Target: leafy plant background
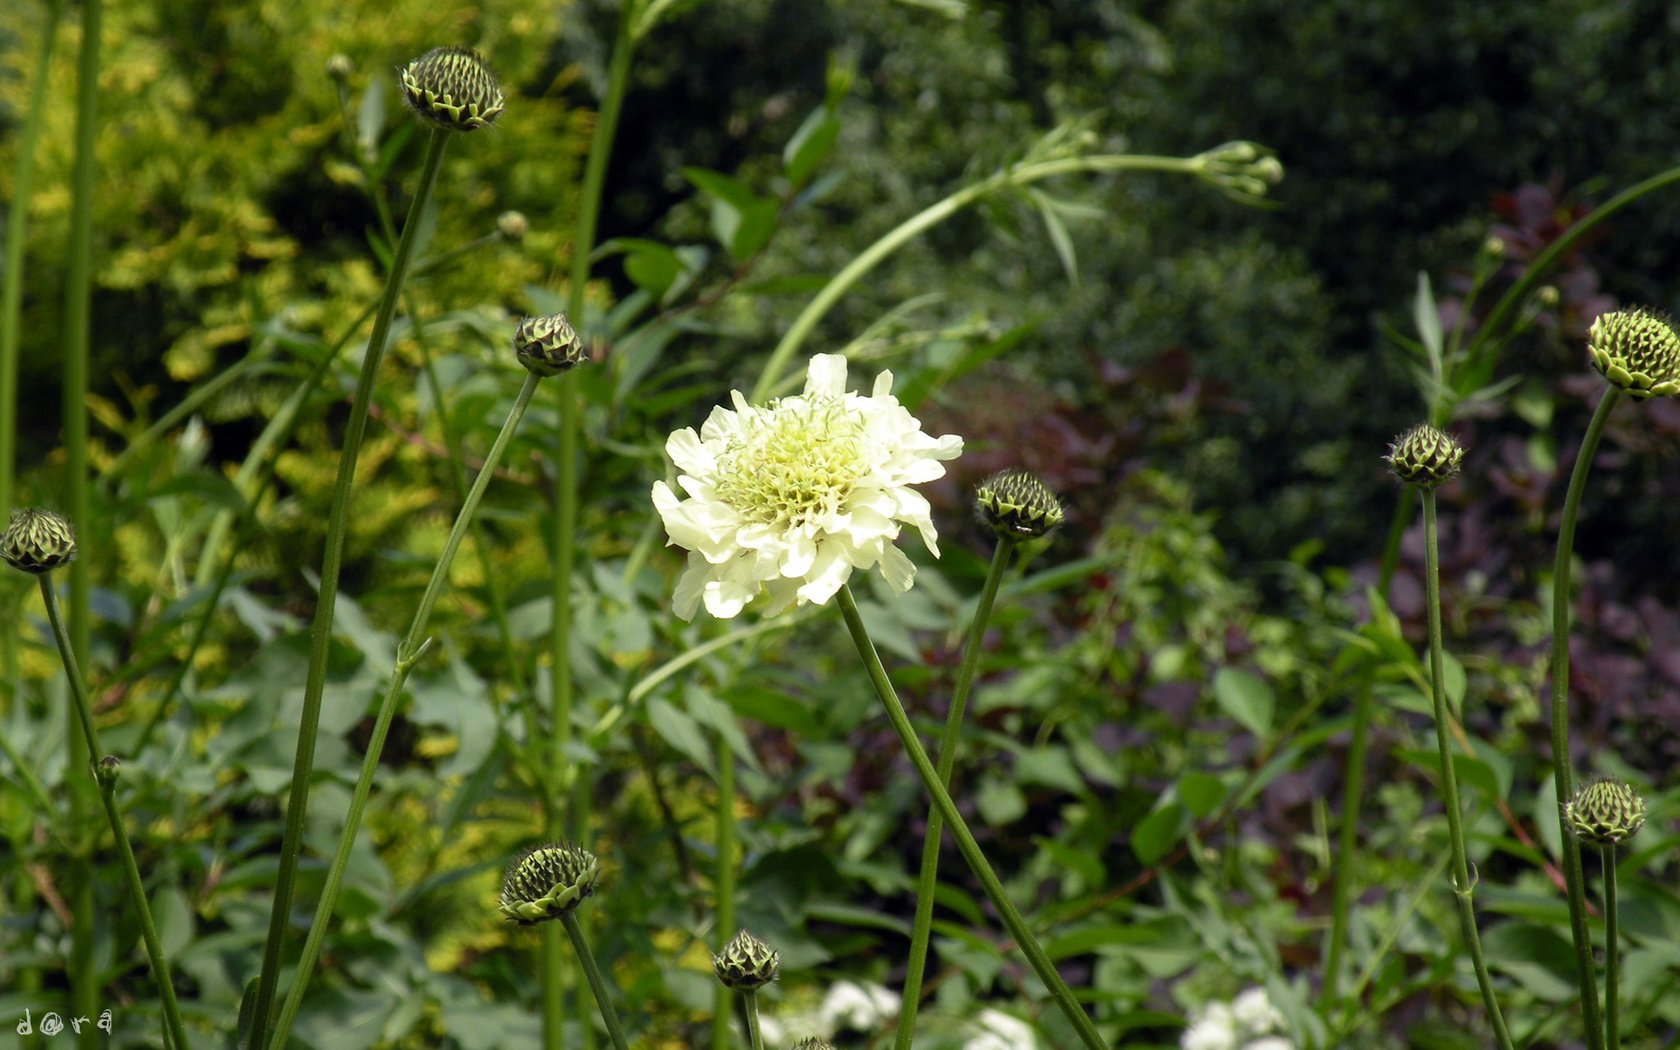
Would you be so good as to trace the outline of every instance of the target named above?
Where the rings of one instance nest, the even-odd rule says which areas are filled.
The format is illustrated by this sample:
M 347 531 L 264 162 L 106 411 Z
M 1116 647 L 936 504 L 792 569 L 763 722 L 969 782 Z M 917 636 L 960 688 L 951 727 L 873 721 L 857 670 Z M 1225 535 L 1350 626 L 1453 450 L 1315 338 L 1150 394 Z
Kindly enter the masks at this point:
M 934 726 L 952 689 L 959 616 L 984 575 L 985 544 L 965 505 L 976 479 L 1024 464 L 1067 496 L 1070 525 L 1029 567 L 992 626 L 957 795 L 1076 988 L 1088 986 L 1139 1046 L 1173 1046 L 1187 1010 L 1266 983 L 1303 1044 L 1476 1046 L 1479 1018 L 1436 860 L 1441 837 L 1419 676 L 1421 546 L 1410 532 L 1388 603 L 1367 597 L 1395 497 L 1375 457 L 1422 409 L 1399 345 L 1422 270 L 1450 327 L 1485 238 L 1504 243 L 1501 283 L 1594 202 L 1672 162 L 1666 111 L 1680 67 L 1663 49 L 1665 5 L 1576 1 L 1433 12 L 1401 3 L 833 3 L 718 0 L 682 6 L 639 53 L 610 172 L 591 312 L 614 340 L 581 379 L 588 449 L 573 646 L 595 842 L 610 874 L 588 913 L 597 947 L 646 1046 L 697 1043 L 709 1013 L 711 734 L 724 734 L 741 760 L 742 923 L 782 951 L 785 977 L 768 1000 L 793 1011 L 840 977 L 893 983 L 902 965 L 923 803 L 828 613 L 723 650 L 643 693 L 639 681 L 722 628 L 675 625 L 666 611 L 674 562 L 650 540 L 647 487 L 665 471 L 662 438 L 750 379 L 820 281 L 912 212 L 1012 159 L 1048 127 L 1074 122 L 1110 149 L 1176 155 L 1242 137 L 1274 147 L 1288 170 L 1270 211 L 1238 207 L 1188 180 L 1136 175 L 1054 183 L 1061 242 L 1030 198 L 998 198 L 941 226 L 891 259 L 826 317 L 817 340 L 905 376 L 932 431 L 963 433 L 971 449 L 933 494 L 947 542 L 908 596 L 865 608 L 916 714 Z M 379 391 L 350 545 L 308 845 L 329 854 L 392 648 L 454 513 L 456 463 L 482 452 L 518 383 L 505 343 L 510 316 L 558 307 L 578 180 L 616 5 L 391 4 L 377 14 L 310 2 L 115 4 L 106 28 L 96 213 L 95 434 L 102 498 L 77 533 L 98 584 L 93 681 L 148 885 L 193 1018 L 226 1031 L 258 956 L 332 467 L 351 367 L 341 362 L 277 464 L 206 644 L 187 658 L 211 520 L 242 500 L 229 480 L 280 401 L 378 293 L 378 194 L 398 213 L 419 144 L 390 88 L 393 67 L 437 43 L 470 42 L 491 58 L 511 96 L 506 119 L 448 155 L 429 243 L 436 252 L 489 236 L 507 209 L 530 220 L 524 240 L 494 239 L 414 282 Z M 482 553 L 462 558 L 433 629 L 441 644 L 413 678 L 299 1041 L 316 1047 L 524 1045 L 536 1039 L 534 944 L 489 909 L 502 864 L 541 824 L 510 753 L 543 700 L 555 411 L 538 403 L 491 492 Z M 1544 1040 L 1570 1041 L 1563 903 L 1536 861 L 1558 834 L 1546 772 L 1543 595 L 1562 477 L 1599 388 L 1579 349 L 1586 323 L 1616 301 L 1674 309 L 1680 200 L 1647 197 L 1568 258 L 1498 369 L 1515 384 L 1454 424 L 1471 451 L 1463 481 L 1443 491 L 1443 588 L 1471 740 L 1472 853 L 1501 990 Z M 1632 1045 L 1665 1046 L 1680 1025 L 1671 835 L 1680 704 L 1680 606 L 1670 540 L 1680 528 L 1680 410 L 1660 401 L 1616 415 L 1583 519 L 1575 669 L 1578 763 L 1651 787 L 1653 828 L 1624 884 Z M 55 407 L 73 92 L 54 87 L 29 211 L 21 502 L 52 504 L 62 484 Z M 54 1001 L 66 935 L 51 893 L 61 849 L 11 768 L 0 782 L 0 1020 Z M 1360 1026 L 1337 1032 L 1315 1013 L 1349 699 L 1363 675 L 1381 686 L 1350 962 L 1373 969 Z M 1064 1037 L 948 856 L 928 1045 L 958 1045 L 976 1003 L 999 1003 Z M 0 579 L 0 603 L 24 644 L 0 726 L 49 790 L 63 782 L 63 689 L 27 580 Z M 122 1046 L 153 1045 L 155 1001 L 113 878 L 100 880 L 100 959 Z M 0 13 L 0 178 L 10 179 L 41 5 Z M 829 58 L 854 71 L 832 154 L 798 191 L 784 179 L 783 148 L 825 96 Z M 139 438 L 165 410 L 252 353 L 265 361 L 156 441 Z M 748 241 L 719 226 L 721 193 L 767 221 Z M 347 129 L 325 63 L 336 52 L 353 59 Z M 73 18 L 60 39 L 51 84 L 73 84 Z M 492 622 L 491 577 L 507 607 L 508 637 Z M 158 707 L 181 669 L 180 703 Z

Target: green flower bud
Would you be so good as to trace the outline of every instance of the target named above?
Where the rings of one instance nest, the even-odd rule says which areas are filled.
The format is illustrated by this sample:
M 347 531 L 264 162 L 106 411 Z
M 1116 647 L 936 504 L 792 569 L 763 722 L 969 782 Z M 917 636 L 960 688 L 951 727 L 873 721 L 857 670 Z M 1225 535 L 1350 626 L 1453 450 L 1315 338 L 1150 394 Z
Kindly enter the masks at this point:
M 562 312 L 550 315 L 524 318 L 518 323 L 514 336 L 514 347 L 521 364 L 529 371 L 540 377 L 554 376 L 573 367 L 584 359 L 584 345 Z
M 503 915 L 523 925 L 530 925 L 562 916 L 576 908 L 583 899 L 593 895 L 599 874 L 599 859 L 592 853 L 568 842 L 536 846 L 521 854 L 505 872 L 500 901 L 500 910 Z
M 121 761 L 115 756 L 107 755 L 101 759 L 96 768 L 96 778 L 99 784 L 106 785 L 114 783 L 120 771 Z
M 981 521 L 1001 537 L 1015 539 L 1042 537 L 1055 529 L 1064 521 L 1064 511 L 1056 494 L 1029 471 L 1011 469 L 996 473 L 982 481 L 976 491 L 976 511 Z
M 420 117 L 441 128 L 465 132 L 490 125 L 504 109 L 504 97 L 495 77 L 483 59 L 471 49 L 440 46 L 411 62 L 400 71 L 400 78 L 404 99 Z
M 15 511 L 0 541 L 0 556 L 15 569 L 37 575 L 49 572 L 71 561 L 78 551 L 71 525 L 65 518 L 51 511 L 35 508 L 26 508 Z
M 1435 488 L 1458 474 L 1464 451 L 1463 447 L 1448 434 L 1425 422 L 1416 426 L 1397 437 L 1391 445 L 1389 453 L 1384 459 L 1400 482 L 1426 488 Z
M 348 56 L 342 53 L 335 53 L 328 58 L 326 65 L 326 71 L 329 77 L 335 81 L 342 82 L 348 81 L 354 71 L 354 64 Z
M 1563 815 L 1566 823 L 1582 841 L 1600 845 L 1614 845 L 1636 834 L 1645 821 L 1645 807 L 1643 799 L 1630 785 L 1606 778 L 1595 778 L 1578 790 L 1564 806 Z
M 725 947 L 722 953 L 712 956 L 714 971 L 718 979 L 725 987 L 738 990 L 753 991 L 776 979 L 779 968 L 779 954 L 747 931 L 741 930 Z
M 1600 314 L 1589 329 L 1588 351 L 1594 366 L 1613 385 L 1635 399 L 1680 394 L 1680 338 L 1669 321 L 1652 312 L 1637 308 Z

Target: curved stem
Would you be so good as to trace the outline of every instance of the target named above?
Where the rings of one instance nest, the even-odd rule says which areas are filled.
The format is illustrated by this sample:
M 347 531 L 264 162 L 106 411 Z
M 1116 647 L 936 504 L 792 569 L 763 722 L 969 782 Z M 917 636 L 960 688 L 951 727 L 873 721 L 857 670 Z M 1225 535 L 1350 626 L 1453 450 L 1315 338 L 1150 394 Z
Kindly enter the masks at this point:
M 616 1050 L 627 1050 L 627 1043 L 608 990 L 579 924 L 575 908 L 562 914 L 560 920 L 571 942 L 597 1003 L 601 1016 Z
M 931 934 L 932 908 L 935 894 L 943 821 L 937 809 L 930 806 L 917 885 L 912 940 L 895 1039 L 895 1050 L 909 1050 L 914 1030 Z M 937 771 L 943 787 L 950 788 L 966 705 L 976 673 L 986 628 L 1005 568 L 1016 545 L 1012 539 L 1000 538 L 979 596 L 939 747 Z
M 298 964 L 295 978 L 267 1045 L 273 1050 L 283 1049 L 327 933 L 388 731 L 408 675 L 430 644 L 425 632 L 433 608 L 444 587 L 457 550 L 467 532 L 489 482 L 541 379 L 533 373 L 529 373 L 459 512 L 405 636 L 398 649 L 391 679 L 379 708 L 337 850 L 332 861 Z
M 1461 808 L 1447 738 L 1447 713 L 1440 605 L 1436 497 L 1432 488 L 1422 491 L 1425 537 L 1425 582 L 1431 680 L 1443 799 L 1447 818 L 1453 869 L 1454 893 L 1465 940 L 1483 999 L 1499 1045 L 1505 1050 L 1515 1050 L 1495 995 L 1482 950 L 1472 898 L 1474 885 L 1471 880 L 1465 850 Z
M 413 250 L 422 215 L 431 195 L 450 132 L 435 128 L 428 135 L 420 179 L 407 216 L 364 356 L 341 451 L 330 514 L 316 609 L 311 630 L 311 645 L 275 893 L 253 1011 L 249 1048 L 255 1050 L 263 1044 L 277 985 L 283 947 L 288 928 L 307 806 L 341 564 L 357 462 L 365 430 L 371 394 Z
M 1665 186 L 1680 180 L 1680 165 L 1646 179 L 1626 189 L 1575 222 L 1537 256 L 1510 289 L 1500 298 L 1482 326 L 1482 331 L 1490 337 L 1496 336 L 1498 327 L 1512 311 L 1516 309 L 1554 264 L 1589 232 L 1608 217 L 1639 198 Z
M 132 899 L 140 921 L 142 938 L 160 995 L 166 1031 L 177 1049 L 184 1050 L 191 1046 L 186 1039 L 170 971 L 158 936 L 136 860 L 114 794 L 116 774 L 101 772 L 98 777 L 100 797 L 118 849 L 127 894 Z M 39 576 L 39 584 L 49 621 L 67 677 L 72 704 L 88 754 L 102 756 L 85 686 L 60 613 L 50 573 Z
M 1087 1050 L 1108 1050 L 1089 1016 L 1085 1013 L 1012 902 L 956 807 L 920 741 L 888 677 L 860 615 L 849 586 L 843 585 L 838 592 L 839 608 L 877 694 L 905 750 L 938 812 L 942 815 L 968 865 L 1037 976 L 1043 982 Z
M 1601 846 L 1601 855 L 1603 871 L 1606 942 L 1606 972 L 1604 1014 L 1607 1050 L 1620 1050 L 1619 971 L 1619 923 L 1617 897 L 1617 875 L 1614 843 Z
M 878 264 L 925 231 L 989 195 L 1061 174 L 1145 170 L 1192 173 L 1201 169 L 1195 158 L 1119 155 L 1100 155 L 1089 157 L 1048 160 L 1007 168 L 953 193 L 901 223 L 863 251 L 831 278 L 798 316 L 771 353 L 748 401 L 762 404 L 776 386 L 790 359 L 821 319 L 847 291 Z
M 1552 631 L 1550 669 L 1552 688 L 1551 736 L 1556 797 L 1559 810 L 1574 794 L 1568 735 L 1569 652 L 1568 641 L 1571 601 L 1571 566 L 1574 534 L 1585 481 L 1610 414 L 1620 398 L 1620 390 L 1608 385 L 1592 417 L 1577 454 L 1561 514 L 1553 576 Z M 1586 919 L 1584 879 L 1578 842 L 1565 832 L 1560 843 L 1588 1050 L 1604 1050 L 1590 935 Z

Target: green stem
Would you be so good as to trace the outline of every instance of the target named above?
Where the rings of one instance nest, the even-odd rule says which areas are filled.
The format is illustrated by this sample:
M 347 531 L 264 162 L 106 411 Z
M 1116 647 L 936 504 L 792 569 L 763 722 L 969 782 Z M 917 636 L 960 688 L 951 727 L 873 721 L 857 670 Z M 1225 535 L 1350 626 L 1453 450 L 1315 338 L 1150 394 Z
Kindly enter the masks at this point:
M 407 216 L 364 356 L 341 452 L 329 520 L 316 609 L 312 625 L 310 653 L 276 887 L 253 1012 L 249 1047 L 254 1050 L 262 1046 L 277 986 L 282 952 L 287 932 L 302 841 L 327 664 L 331 646 L 333 618 L 356 466 L 366 426 L 368 405 L 424 210 L 431 196 L 450 132 L 434 127 L 428 136 L 419 182 Z
M 627 1043 L 608 990 L 577 920 L 575 908 L 562 914 L 560 918 L 588 981 L 611 1040 L 616 1050 L 627 1050 Z
M 98 775 L 101 800 L 117 846 L 127 892 L 133 902 L 140 920 L 142 938 L 161 998 L 166 1031 L 178 1050 L 189 1049 L 169 968 L 158 936 L 136 860 L 114 794 L 116 774 L 112 772 Z M 85 686 L 72 648 L 71 639 L 61 618 L 50 572 L 40 576 L 39 584 L 47 614 L 69 683 L 72 705 L 89 755 L 102 755 Z
M 736 895 L 735 757 L 727 741 L 719 733 L 715 750 L 718 771 L 715 846 L 715 926 L 719 952 L 723 951 L 735 931 Z M 726 1050 L 730 1043 L 731 992 L 720 984 L 715 990 L 712 1020 L 712 1050 Z
M 1035 162 L 1007 168 L 953 193 L 900 224 L 858 255 L 827 283 L 798 316 L 772 352 L 748 401 L 759 405 L 771 394 L 792 357 L 820 320 L 847 291 L 878 264 L 925 231 L 990 195 L 1061 174 L 1139 170 L 1151 170 L 1194 174 L 1202 168 L 1194 158 L 1120 155 L 1102 155 Z
M 1435 491 L 1426 488 L 1422 493 L 1425 535 L 1425 589 L 1434 715 L 1440 765 L 1443 802 L 1447 818 L 1453 869 L 1454 892 L 1464 937 L 1485 1006 L 1500 1046 L 1505 1050 L 1515 1050 L 1494 992 L 1482 949 L 1472 898 L 1474 885 L 1470 877 L 1465 849 L 1461 807 L 1447 739 L 1447 710 L 1439 587 L 1438 534 Z
M 567 371 L 558 382 L 559 422 L 555 510 L 552 524 L 551 617 L 549 637 L 552 709 L 547 774 L 537 779 L 565 791 L 573 724 L 573 687 L 569 647 L 571 632 L 571 588 L 575 562 L 579 480 L 577 423 L 579 394 L 574 371 Z M 607 87 L 599 108 L 585 169 L 571 251 L 567 308 L 568 318 L 587 339 L 583 309 L 607 166 L 627 84 L 634 43 L 632 28 L 637 3 L 621 2 L 617 34 L 609 63 Z M 543 982 L 544 1048 L 560 1050 L 565 983 L 548 975 Z M 560 834 L 568 823 L 559 811 L 567 804 L 562 797 L 550 796 L 543 799 L 551 830 Z M 546 973 L 560 968 L 559 942 L 545 937 L 542 963 Z
M 388 730 L 408 675 L 431 644 L 425 633 L 432 611 L 445 586 L 456 553 L 467 532 L 488 484 L 541 379 L 533 373 L 529 373 L 473 484 L 454 523 L 405 636 L 397 650 L 396 663 L 365 752 L 361 773 L 355 786 L 339 845 L 328 871 L 324 887 L 299 960 L 295 978 L 268 1044 L 270 1050 L 283 1050 L 330 924 Z
M 743 991 L 744 1009 L 751 1050 L 764 1050 L 760 1021 L 756 990 L 748 989 Z
M 1614 844 L 1604 844 L 1601 848 L 1604 888 L 1606 955 L 1606 972 L 1604 1014 L 1607 1050 L 1620 1050 L 1619 973 L 1619 923 L 1617 897 L 1617 876 Z
M 1590 231 L 1610 216 L 1645 195 L 1680 180 L 1680 165 L 1661 172 L 1626 189 L 1575 222 L 1537 256 L 1513 285 L 1498 301 L 1482 326 L 1483 338 L 1493 338 L 1509 314 L 1517 308 L 1546 273 Z
M 1569 658 L 1568 645 L 1571 598 L 1571 571 L 1574 534 L 1587 475 L 1610 414 L 1621 397 L 1618 388 L 1608 385 L 1582 439 L 1570 479 L 1560 519 L 1553 578 L 1550 677 L 1552 685 L 1551 737 L 1556 798 L 1559 809 L 1573 796 L 1573 786 L 1568 727 Z M 1604 1050 L 1591 939 L 1586 916 L 1584 881 L 1579 845 L 1573 835 L 1562 834 L 1561 849 L 1585 1031 L 1588 1050 Z
M 96 535 L 90 492 L 88 399 L 91 322 L 93 198 L 96 159 L 98 80 L 103 0 L 84 0 L 81 12 L 81 41 L 78 59 L 74 161 L 70 178 L 71 206 L 65 280 L 65 312 L 63 320 L 62 415 L 65 455 L 66 515 L 89 536 Z M 95 1016 L 98 979 L 93 964 L 94 913 L 91 886 L 92 872 L 84 851 L 79 851 L 72 876 L 71 1004 L 76 1016 Z M 91 565 L 86 557 L 70 563 L 68 576 L 70 660 L 87 661 L 91 653 Z M 70 783 L 70 826 L 79 830 L 90 808 L 91 783 L 75 778 Z M 66 748 L 70 768 L 85 769 L 100 756 L 95 752 L 85 752 L 73 737 Z M 97 1046 L 98 1032 L 83 1032 L 77 1041 L 86 1050 Z
M 27 109 L 16 141 L 17 161 L 13 179 L 13 191 L 7 212 L 4 266 L 0 287 L 0 515 L 8 514 L 13 505 L 16 463 L 18 373 L 29 203 L 31 199 L 36 147 L 42 127 L 50 63 L 64 0 L 51 0 L 45 13 Z M 10 688 L 16 672 L 18 632 L 7 631 L 0 635 L 0 682 Z
M 838 593 L 840 610 L 875 691 L 934 805 L 949 828 L 962 855 L 1016 943 L 1088 1050 L 1108 1050 L 1090 1018 L 1083 1010 L 1013 903 L 972 835 L 921 744 L 885 670 L 863 622 L 849 586 L 843 584 Z
M 931 933 L 932 910 L 936 887 L 943 820 L 937 808 L 929 808 L 918 880 L 912 939 L 895 1038 L 895 1050 L 908 1050 L 914 1032 Z M 966 705 L 976 673 L 986 627 L 1006 567 L 1016 545 L 1012 539 L 1000 537 L 977 603 L 939 747 L 937 772 L 942 786 L 950 788 Z

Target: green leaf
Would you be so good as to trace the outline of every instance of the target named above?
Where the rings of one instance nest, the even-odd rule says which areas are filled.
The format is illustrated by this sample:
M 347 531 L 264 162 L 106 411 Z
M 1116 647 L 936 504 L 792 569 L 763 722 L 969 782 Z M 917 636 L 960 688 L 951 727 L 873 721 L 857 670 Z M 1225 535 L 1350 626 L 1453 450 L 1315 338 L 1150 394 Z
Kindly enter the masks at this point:
M 976 799 L 976 803 L 982 819 L 990 826 L 999 827 L 1016 821 L 1026 813 L 1026 801 L 1021 791 L 1012 779 L 1000 777 L 986 777 L 981 780 Z
M 1144 865 L 1152 865 L 1166 855 L 1177 843 L 1190 826 L 1190 816 L 1185 807 L 1177 801 L 1171 801 L 1154 810 L 1134 827 L 1131 836 L 1131 847 Z
M 197 926 L 192 908 L 185 895 L 177 887 L 162 887 L 152 896 L 151 907 L 158 937 L 162 949 L 166 958 L 173 958 L 192 940 Z
M 1226 666 L 1216 673 L 1213 689 L 1216 701 L 1223 711 L 1258 737 L 1265 739 L 1270 731 L 1275 703 L 1273 691 L 1265 680 L 1250 672 Z
M 1188 772 L 1180 778 L 1177 785 L 1177 796 L 1193 817 L 1200 819 L 1213 812 L 1224 800 L 1227 794 L 1227 788 L 1221 779 L 1214 775 L 1202 772 Z
M 1444 352 L 1443 332 L 1438 311 L 1427 274 L 1420 271 L 1418 275 L 1417 290 L 1414 300 L 1414 322 L 1429 359 L 1432 373 L 1436 376 L 1442 375 L 1442 363 Z
M 1450 708 L 1455 714 L 1461 712 L 1463 703 L 1467 690 L 1467 677 L 1464 667 L 1451 652 L 1443 652 L 1442 670 L 1447 702 Z M 1426 672 L 1432 672 L 1427 656 L 1424 664 Z M 1432 675 L 1428 680 L 1433 681 Z
M 1077 286 L 1079 282 L 1077 258 L 1073 243 L 1065 225 L 1051 200 L 1039 190 L 1029 189 L 1028 194 L 1038 213 L 1070 283 Z
M 803 185 L 812 173 L 830 155 L 840 130 L 840 123 L 830 107 L 825 104 L 810 113 L 786 145 L 783 152 L 784 176 L 795 186 Z
M 672 249 L 664 245 L 657 245 L 648 248 L 631 252 L 625 257 L 624 266 L 625 274 L 636 286 L 646 290 L 657 299 L 662 299 L 675 282 L 683 269 L 680 260 Z
M 1491 968 L 1514 977 L 1525 992 L 1547 1002 L 1562 1003 L 1574 998 L 1580 993 L 1574 972 L 1574 954 L 1570 941 L 1554 929 L 1520 922 L 1503 922 L 1486 929 L 1482 936 L 1484 954 Z
M 712 755 L 703 734 L 692 717 L 663 699 L 650 698 L 646 707 L 649 724 L 670 746 L 708 772 L 713 772 Z
M 1499 778 L 1492 767 L 1480 759 L 1454 751 L 1450 756 L 1456 780 L 1462 785 L 1472 787 L 1483 793 L 1491 800 L 1499 798 Z M 1425 748 L 1396 749 L 1396 756 L 1438 776 L 1440 768 L 1438 750 Z

